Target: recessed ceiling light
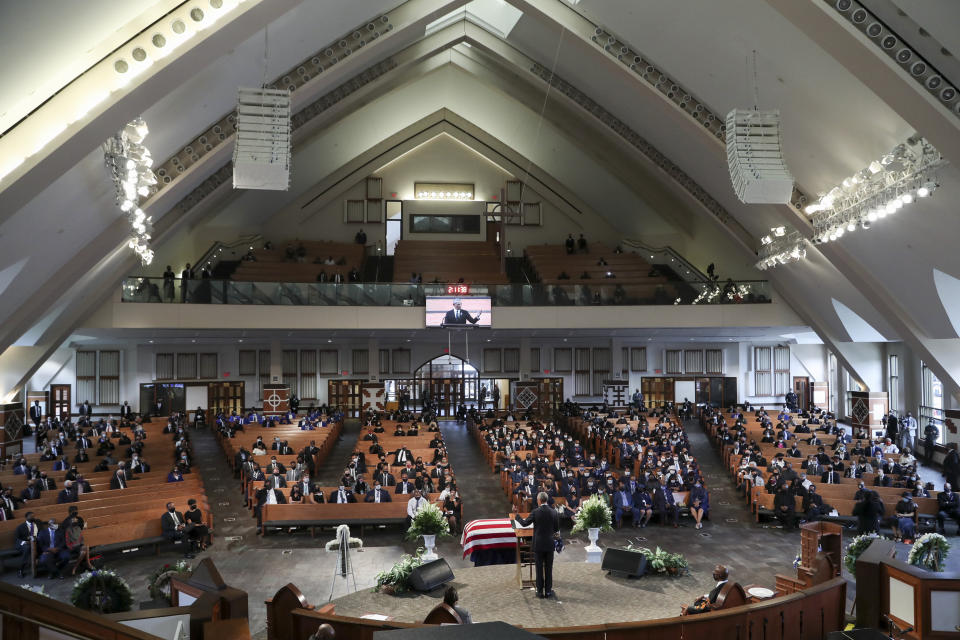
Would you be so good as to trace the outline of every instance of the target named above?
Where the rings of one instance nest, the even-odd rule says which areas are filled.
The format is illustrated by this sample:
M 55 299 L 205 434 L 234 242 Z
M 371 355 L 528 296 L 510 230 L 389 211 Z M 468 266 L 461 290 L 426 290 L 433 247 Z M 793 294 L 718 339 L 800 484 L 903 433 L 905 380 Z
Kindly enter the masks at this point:
M 154 343 L 154 340 L 153 341 L 152 339 L 147 341 L 152 344 Z
M 245 341 L 242 339 L 238 339 L 239 344 L 240 343 L 242 343 Z

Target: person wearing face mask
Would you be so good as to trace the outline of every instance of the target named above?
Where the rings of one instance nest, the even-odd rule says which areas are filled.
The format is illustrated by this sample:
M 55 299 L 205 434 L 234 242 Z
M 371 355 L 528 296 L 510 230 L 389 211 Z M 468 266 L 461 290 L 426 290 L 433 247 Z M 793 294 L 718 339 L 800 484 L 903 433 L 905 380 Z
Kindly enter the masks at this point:
M 695 529 L 703 529 L 702 518 L 709 513 L 709 494 L 703 486 L 701 481 L 697 480 L 690 490 L 689 496 L 690 512 L 695 520 Z
M 342 480 L 336 492 L 331 492 L 332 494 L 329 501 L 333 503 L 341 504 L 346 503 L 355 503 L 357 502 L 355 494 L 351 490 Z
M 452 534 L 456 535 L 460 532 L 462 517 L 462 502 L 458 492 L 455 488 L 451 490 L 443 501 L 443 510 L 444 516 L 448 521 Z
M 210 540 L 209 529 L 204 522 L 203 512 L 200 510 L 196 499 L 192 498 L 188 500 L 188 509 L 184 515 L 185 522 L 189 528 L 189 536 L 191 541 L 198 545 L 201 551 L 205 550 L 209 544 Z
M 37 536 L 39 532 L 35 521 L 33 512 L 27 512 L 24 517 L 24 521 L 18 525 L 15 531 L 15 536 L 17 547 L 20 553 L 21 563 L 17 576 L 21 578 L 25 577 L 25 572 L 32 562 Z
M 183 513 L 177 511 L 173 502 L 168 502 L 166 506 L 166 511 L 161 517 L 161 527 L 163 537 L 173 542 L 184 540 L 188 534 L 188 524 L 185 519 Z M 185 555 L 186 559 L 196 557 L 190 552 L 192 547 L 188 547 L 188 551 Z
M 895 508 L 895 515 L 894 528 L 896 536 L 904 542 L 908 544 L 912 544 L 916 531 L 915 519 L 917 515 L 918 507 L 913 500 L 909 491 L 903 491 L 901 500 L 897 504 Z
M 383 489 L 382 484 L 379 480 L 375 480 L 373 489 L 365 494 L 364 501 L 368 503 L 376 503 L 391 502 L 392 498 L 388 490 Z
M 49 519 L 48 527 L 37 535 L 38 564 L 42 564 L 46 569 L 51 579 L 63 579 L 62 569 L 70 561 L 70 554 L 65 548 L 63 538 L 63 532 L 58 530 L 56 519 Z

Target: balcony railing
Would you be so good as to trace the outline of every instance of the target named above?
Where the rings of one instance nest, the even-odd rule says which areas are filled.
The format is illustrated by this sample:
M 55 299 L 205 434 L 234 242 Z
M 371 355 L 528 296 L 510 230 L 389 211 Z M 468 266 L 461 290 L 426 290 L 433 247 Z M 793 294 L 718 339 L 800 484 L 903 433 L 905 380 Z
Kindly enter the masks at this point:
M 162 278 L 128 277 L 122 283 L 122 301 L 141 303 L 324 306 L 425 306 L 425 296 L 446 294 L 446 284 L 323 283 L 242 282 L 227 280 L 188 280 L 186 290 L 179 279 L 165 282 Z M 576 283 L 557 285 L 531 284 L 471 285 L 471 294 L 490 295 L 494 306 L 505 307 L 522 306 L 684 305 L 743 304 L 762 304 L 771 302 L 771 288 L 767 281 L 731 281 L 716 284 L 676 282 L 652 285 L 617 284 L 610 281 L 596 281 L 592 284 Z

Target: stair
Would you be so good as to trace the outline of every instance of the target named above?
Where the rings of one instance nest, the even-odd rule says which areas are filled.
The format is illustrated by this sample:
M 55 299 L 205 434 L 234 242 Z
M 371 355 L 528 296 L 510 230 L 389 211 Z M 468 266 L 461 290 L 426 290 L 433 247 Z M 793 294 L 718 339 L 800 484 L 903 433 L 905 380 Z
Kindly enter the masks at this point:
M 536 271 L 531 266 L 525 257 L 508 257 L 505 266 L 510 283 L 517 284 L 531 284 L 539 281 Z
M 212 279 L 221 280 L 229 279 L 240 263 L 240 261 L 232 261 L 220 260 L 215 266 L 211 275 Z
M 392 282 L 393 278 L 393 256 L 368 256 L 365 261 L 361 275 L 362 282 Z

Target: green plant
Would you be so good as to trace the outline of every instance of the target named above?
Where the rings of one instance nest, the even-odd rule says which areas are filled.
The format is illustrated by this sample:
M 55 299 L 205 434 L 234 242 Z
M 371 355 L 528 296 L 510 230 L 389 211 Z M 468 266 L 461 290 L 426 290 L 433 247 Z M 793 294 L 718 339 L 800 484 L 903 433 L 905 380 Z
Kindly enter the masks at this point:
M 847 569 L 852 575 L 856 575 L 856 562 L 860 555 L 867 550 L 874 540 L 883 538 L 877 534 L 872 533 L 855 537 L 847 547 L 844 559 L 844 564 Z
M 114 613 L 128 611 L 132 608 L 133 598 L 129 585 L 115 572 L 110 570 L 96 570 L 84 574 L 75 581 L 71 597 L 71 603 L 79 608 L 100 613 Z
M 410 540 L 414 540 L 423 535 L 431 535 L 443 537 L 450 537 L 449 523 L 442 511 L 435 504 L 429 503 L 419 509 L 412 519 L 411 524 L 406 534 L 406 539 Z
M 612 532 L 612 511 L 608 504 L 597 496 L 595 495 L 582 502 L 580 509 L 574 516 L 574 524 L 572 529 L 572 533 L 584 532 L 591 528 L 598 528 L 603 532 Z
M 683 554 L 677 553 L 671 553 L 658 547 L 654 551 L 644 547 L 637 547 L 630 543 L 624 550 L 643 554 L 647 559 L 647 565 L 649 570 L 659 574 L 673 574 L 680 575 L 688 572 L 688 562 Z
M 926 569 L 930 571 L 939 572 L 943 571 L 944 561 L 948 553 L 950 546 L 943 534 L 929 533 L 918 538 L 910 550 L 907 560 L 909 564 Z
M 425 550 L 419 547 L 414 555 L 405 554 L 387 571 L 378 573 L 375 578 L 376 584 L 374 591 L 379 592 L 385 587 L 389 586 L 393 588 L 394 593 L 400 594 L 406 591 L 409 587 L 409 579 L 413 569 L 423 564 L 422 556 Z
M 182 560 L 173 565 L 166 564 L 151 574 L 148 579 L 148 590 L 152 599 L 157 600 L 164 600 L 169 603 L 171 598 L 169 585 L 170 579 L 174 576 L 186 574 L 190 573 L 192 569 L 190 564 Z

